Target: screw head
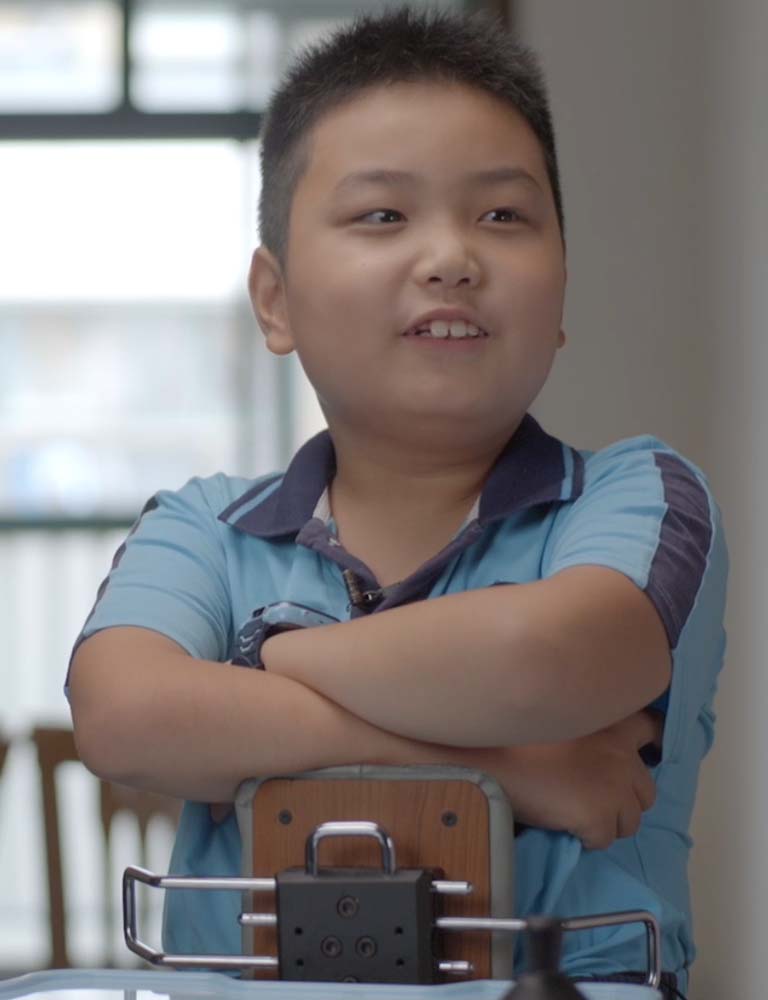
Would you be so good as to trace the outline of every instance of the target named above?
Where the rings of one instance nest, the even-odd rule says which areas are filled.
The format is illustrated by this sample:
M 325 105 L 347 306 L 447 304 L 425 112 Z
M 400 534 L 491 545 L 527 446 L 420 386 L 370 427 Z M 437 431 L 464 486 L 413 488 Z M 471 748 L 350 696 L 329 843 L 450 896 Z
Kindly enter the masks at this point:
M 375 956 L 377 949 L 376 941 L 373 938 L 365 936 L 357 940 L 355 948 L 358 955 L 365 958 L 369 958 Z
M 458 817 L 455 812 L 451 811 L 447 811 L 442 814 L 441 819 L 444 826 L 449 827 L 453 827 L 457 825 L 458 821 Z
M 355 897 L 345 896 L 340 898 L 337 904 L 337 912 L 341 917 L 350 918 L 356 915 L 359 909 L 359 902 Z
M 282 809 L 278 814 L 278 821 L 283 825 L 290 825 L 293 819 L 293 815 L 290 810 L 286 809 Z
M 326 957 L 334 958 L 338 957 L 342 954 L 343 948 L 341 941 L 334 936 L 328 936 L 322 940 L 320 947 L 322 954 Z

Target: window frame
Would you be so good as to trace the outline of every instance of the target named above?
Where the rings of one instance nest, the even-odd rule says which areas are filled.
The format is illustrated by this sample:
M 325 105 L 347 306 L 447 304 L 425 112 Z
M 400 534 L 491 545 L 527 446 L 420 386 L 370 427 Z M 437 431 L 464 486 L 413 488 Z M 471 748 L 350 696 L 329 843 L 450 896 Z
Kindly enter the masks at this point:
M 131 34 L 136 0 L 114 0 L 121 14 L 121 68 L 120 97 L 115 109 L 102 112 L 0 112 L 0 140 L 18 140 L 177 139 L 209 139 L 218 138 L 245 141 L 257 138 L 261 125 L 262 112 L 245 110 L 226 112 L 178 111 L 164 112 L 139 110 L 131 99 L 131 82 L 133 71 L 131 51 Z M 508 31 L 513 28 L 515 0 L 462 0 L 467 12 L 485 11 L 500 20 Z M 238 0 L 243 12 L 273 6 L 284 11 L 284 0 L 269 0 L 257 4 L 248 0 Z M 306 0 L 292 0 L 292 8 L 298 11 L 304 8 Z M 306 8 L 317 14 L 317 7 Z

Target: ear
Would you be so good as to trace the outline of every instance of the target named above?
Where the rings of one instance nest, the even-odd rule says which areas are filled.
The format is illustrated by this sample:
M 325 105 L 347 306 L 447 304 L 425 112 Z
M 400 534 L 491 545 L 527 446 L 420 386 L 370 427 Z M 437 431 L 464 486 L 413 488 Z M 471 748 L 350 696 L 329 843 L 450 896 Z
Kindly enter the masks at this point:
M 561 328 L 558 334 L 557 345 L 558 350 L 566 344 L 566 336 L 565 331 Z M 568 277 L 568 270 L 565 255 L 565 243 L 564 246 L 564 289 L 567 285 Z
M 253 310 L 264 336 L 268 350 L 277 355 L 286 355 L 291 353 L 295 347 L 291 333 L 288 315 L 284 278 L 281 266 L 273 254 L 266 247 L 262 246 L 256 249 L 252 257 L 248 281 L 249 292 Z

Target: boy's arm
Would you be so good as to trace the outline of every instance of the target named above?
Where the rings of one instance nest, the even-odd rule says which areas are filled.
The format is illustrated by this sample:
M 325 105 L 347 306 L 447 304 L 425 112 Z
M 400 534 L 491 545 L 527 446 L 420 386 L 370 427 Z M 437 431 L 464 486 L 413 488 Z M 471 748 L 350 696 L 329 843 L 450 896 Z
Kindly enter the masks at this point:
M 292 680 L 228 664 L 194 658 L 172 640 L 150 629 L 116 626 L 97 632 L 80 645 L 73 659 L 70 677 L 70 701 L 78 752 L 91 771 L 107 779 L 196 801 L 231 801 L 240 781 L 254 776 L 298 771 L 346 763 L 404 762 L 408 756 L 422 755 L 424 762 L 447 761 L 447 751 L 416 744 L 372 726 L 326 698 Z
M 605 847 L 617 836 L 631 835 L 654 798 L 654 785 L 637 752 L 641 746 L 660 739 L 660 728 L 644 713 L 626 721 L 609 732 L 549 747 L 453 748 L 412 741 L 375 728 L 298 683 L 264 673 L 193 658 L 172 640 L 144 628 L 111 628 L 95 634 L 80 646 L 73 662 L 70 693 L 77 745 L 85 764 L 101 777 L 198 801 L 231 801 L 241 780 L 262 774 L 287 773 L 345 763 L 420 764 L 455 764 L 478 769 L 494 776 L 508 793 L 516 818 L 528 824 L 572 832 L 589 847 Z
M 262 657 L 267 671 L 299 681 L 376 726 L 407 737 L 456 746 L 492 746 L 572 739 L 602 730 L 653 702 L 671 683 L 670 645 L 660 617 L 650 599 L 627 576 L 603 566 L 576 566 L 534 583 L 475 590 L 423 601 L 340 624 L 276 635 L 263 644 Z
M 722 602 L 727 564 L 718 511 L 702 474 L 660 442 L 640 437 L 617 443 L 586 460 L 580 474 L 583 487 L 576 500 L 555 512 L 540 560 L 540 581 L 496 586 L 431 599 L 307 633 L 276 635 L 262 647 L 266 669 L 298 679 L 376 725 L 401 734 L 436 742 L 479 746 L 561 740 L 599 731 L 651 703 L 671 685 L 671 651 L 678 649 L 693 618 L 716 652 L 722 646 Z M 694 716 L 711 692 L 712 673 L 702 670 L 683 700 Z M 503 562 L 495 571 L 503 578 Z

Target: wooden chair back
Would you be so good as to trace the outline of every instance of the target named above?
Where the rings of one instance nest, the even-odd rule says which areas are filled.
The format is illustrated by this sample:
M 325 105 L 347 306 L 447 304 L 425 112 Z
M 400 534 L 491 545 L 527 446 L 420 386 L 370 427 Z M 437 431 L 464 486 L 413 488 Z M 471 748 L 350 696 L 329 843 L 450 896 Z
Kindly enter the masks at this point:
M 462 780 L 323 780 L 276 778 L 262 782 L 252 801 L 252 869 L 254 877 L 269 877 L 290 867 L 304 867 L 306 839 L 319 824 L 334 821 L 371 820 L 386 829 L 394 839 L 398 867 L 441 868 L 446 879 L 472 882 L 474 890 L 470 896 L 445 897 L 442 909 L 443 916 L 487 916 L 491 910 L 489 804 L 479 786 Z M 336 838 L 321 842 L 318 860 L 320 867 L 381 867 L 381 850 L 375 840 L 366 838 Z M 475 966 L 471 978 L 491 978 L 490 934 L 444 934 L 443 956 L 449 960 L 468 960 Z M 253 932 L 253 954 L 277 955 L 277 931 L 273 928 L 258 928 Z M 270 896 L 259 894 L 252 903 L 261 913 L 275 909 Z M 255 978 L 277 978 L 276 973 L 259 971 Z
M 45 836 L 49 901 L 50 935 L 50 968 L 71 968 L 67 944 L 67 916 L 64 895 L 60 830 L 60 813 L 56 781 L 57 770 L 62 764 L 79 760 L 72 729 L 64 727 L 36 727 L 32 734 L 38 758 Z M 166 816 L 175 826 L 181 809 L 181 801 L 100 780 L 100 820 L 105 847 L 104 886 L 104 915 L 106 942 L 106 964 L 111 963 L 113 957 L 111 953 L 112 932 L 114 928 L 113 905 L 109 889 L 111 868 L 111 835 L 113 819 L 121 812 L 129 813 L 137 821 L 140 837 L 141 863 L 145 862 L 148 824 L 155 815 Z

